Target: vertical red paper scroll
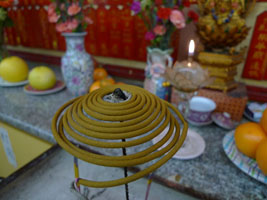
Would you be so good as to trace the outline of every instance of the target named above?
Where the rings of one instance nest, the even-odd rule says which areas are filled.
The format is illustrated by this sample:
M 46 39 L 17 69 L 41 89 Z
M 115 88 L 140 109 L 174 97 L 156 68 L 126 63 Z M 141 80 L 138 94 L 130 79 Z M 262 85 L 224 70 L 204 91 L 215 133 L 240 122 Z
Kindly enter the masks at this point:
M 27 46 L 28 44 L 28 38 L 27 34 L 25 30 L 26 25 L 25 25 L 26 23 L 24 15 L 25 17 L 25 7 L 23 6 L 20 7 L 16 8 L 16 19 L 14 23 L 15 24 L 13 25 L 18 27 L 17 31 L 18 29 L 18 35 L 19 35 L 21 39 L 21 43 L 23 46 Z
M 134 21 L 132 16 L 131 15 L 131 11 L 128 9 L 127 9 L 124 7 L 121 14 L 122 26 L 122 30 L 121 28 L 122 34 L 122 49 L 121 53 L 123 58 L 130 59 L 134 59 L 135 55 L 135 50 L 134 52 L 135 47 L 134 40 L 133 41 L 134 35 Z
M 10 17 L 13 21 L 14 25 L 12 27 L 12 32 L 14 36 L 15 40 L 15 44 L 17 45 L 21 45 L 21 35 L 19 33 L 19 28 L 16 24 L 18 23 L 18 14 L 17 9 L 18 9 L 15 5 L 10 11 Z
M 107 20 L 108 18 L 107 11 L 104 6 L 99 6 L 98 10 L 97 8 L 96 18 L 96 22 L 95 22 L 97 25 L 96 29 L 96 33 L 98 45 L 98 51 L 99 49 L 98 55 L 103 56 L 107 56 L 109 55 L 108 40 L 108 27 Z
M 135 36 L 135 47 L 136 55 L 135 59 L 141 61 L 146 61 L 147 51 L 146 49 L 149 43 L 149 41 L 145 39 L 145 35 L 147 31 L 147 29 L 143 21 L 138 16 L 134 16 L 134 26 L 135 32 L 134 30 Z
M 39 12 L 38 15 L 38 19 L 40 20 L 39 24 L 40 22 L 40 28 L 39 32 L 41 36 L 42 34 L 42 47 L 46 49 L 52 49 L 53 47 L 51 43 L 50 42 L 51 38 L 50 40 L 49 32 L 47 30 L 49 26 L 48 18 L 47 16 L 47 12 L 44 7 L 45 6 L 40 6 Z
M 93 55 L 97 55 L 98 51 L 97 36 L 96 32 L 97 26 L 96 13 L 97 13 L 96 9 L 90 8 L 88 11 L 87 15 L 93 22 L 92 24 L 88 24 L 87 29 L 87 34 L 85 38 L 85 45 L 86 51 Z
M 267 11 L 265 11 L 259 15 L 258 16 L 255 25 L 254 30 L 251 41 L 245 65 L 242 76 L 244 78 L 259 80 L 267 80 Z
M 122 11 L 116 6 L 112 6 L 108 12 L 108 17 L 109 33 L 109 44 L 108 44 L 110 51 L 110 56 L 119 58 L 120 57 L 122 53 L 121 51 L 122 47 L 121 43 L 122 37 L 122 25 L 120 17 L 118 17 Z

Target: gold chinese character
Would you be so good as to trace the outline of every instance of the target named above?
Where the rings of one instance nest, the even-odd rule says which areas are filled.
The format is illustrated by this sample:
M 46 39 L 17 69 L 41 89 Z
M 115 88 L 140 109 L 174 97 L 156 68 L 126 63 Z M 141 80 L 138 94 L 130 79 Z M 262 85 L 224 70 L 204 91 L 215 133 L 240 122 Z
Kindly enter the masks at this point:
M 94 44 L 93 46 L 91 43 L 90 48 L 90 53 L 95 53 L 96 52 L 96 48 Z
M 124 54 L 127 56 L 130 56 L 130 47 L 129 46 L 125 46 L 124 50 Z
M 128 28 L 130 25 L 129 21 L 126 21 L 124 25 L 126 27 L 124 28 Z
M 100 26 L 100 32 L 105 32 L 106 31 L 106 27 L 102 26 Z
M 112 23 L 112 28 L 115 29 L 117 28 L 117 23 L 115 22 L 116 23 Z
M 263 59 L 264 53 L 264 52 L 259 51 L 255 51 L 253 54 L 252 58 L 255 59 Z
M 259 67 L 259 63 L 257 62 L 256 62 L 252 63 L 252 65 L 250 67 L 251 70 L 257 70 L 257 72 L 260 68 Z
M 262 24 L 260 25 L 258 30 L 261 31 L 265 30 L 265 28 L 264 24 Z M 266 26 L 266 28 L 267 28 L 267 27 Z
M 112 46 L 112 51 L 114 54 L 118 54 L 118 45 L 116 44 Z
M 251 77 L 258 78 L 259 76 L 259 72 L 257 71 L 252 70 L 248 72 L 249 76 Z
M 266 43 L 267 39 L 267 34 L 262 33 L 258 36 L 258 40 L 263 41 L 265 41 Z
M 255 47 L 255 49 L 260 50 L 267 48 L 266 47 L 264 43 L 262 43 L 258 42 Z
M 57 46 L 57 41 L 54 40 L 52 43 L 54 49 L 57 49 L 58 45 Z

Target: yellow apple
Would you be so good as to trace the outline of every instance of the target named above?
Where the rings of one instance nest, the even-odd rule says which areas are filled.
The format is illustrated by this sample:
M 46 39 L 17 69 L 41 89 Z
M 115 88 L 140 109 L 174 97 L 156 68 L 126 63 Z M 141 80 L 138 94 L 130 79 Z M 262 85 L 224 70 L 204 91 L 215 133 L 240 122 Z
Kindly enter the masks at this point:
M 4 58 L 0 64 L 0 76 L 1 76 L 3 80 L 10 82 L 20 82 L 26 80 L 27 80 L 29 70 L 28 67 L 27 63 L 22 59 L 16 56 L 12 56 L 10 57 Z
M 41 90 L 46 90 L 52 88 L 56 83 L 56 76 L 53 70 L 48 67 L 44 66 L 37 66 L 30 71 L 28 81 L 29 79 L 29 83 L 34 89 Z

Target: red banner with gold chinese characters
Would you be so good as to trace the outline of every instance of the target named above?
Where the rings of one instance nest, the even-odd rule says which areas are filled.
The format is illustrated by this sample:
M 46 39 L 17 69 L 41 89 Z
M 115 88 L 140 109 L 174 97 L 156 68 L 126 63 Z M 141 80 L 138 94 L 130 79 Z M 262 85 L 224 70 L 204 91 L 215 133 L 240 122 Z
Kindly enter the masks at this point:
M 250 45 L 245 65 L 242 76 L 244 78 L 259 80 L 267 80 L 267 11 L 262 12 L 264 13 L 259 14 L 256 20 L 255 26 Z

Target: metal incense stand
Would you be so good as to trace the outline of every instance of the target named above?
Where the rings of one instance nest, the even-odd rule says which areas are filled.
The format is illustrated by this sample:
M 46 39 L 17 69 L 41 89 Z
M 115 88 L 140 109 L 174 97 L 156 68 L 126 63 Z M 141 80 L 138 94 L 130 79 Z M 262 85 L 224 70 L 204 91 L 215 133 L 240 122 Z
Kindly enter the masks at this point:
M 51 125 L 53 134 L 59 145 L 65 150 L 74 156 L 75 185 L 77 191 L 80 191 L 80 184 L 89 187 L 102 188 L 125 185 L 126 200 L 129 200 L 128 183 L 143 177 L 151 173 L 164 164 L 180 149 L 186 137 L 188 126 L 183 117 L 174 106 L 139 87 L 127 85 L 113 85 L 101 88 L 90 93 L 84 96 L 78 97 L 64 104 L 55 114 Z M 81 159 L 89 163 L 109 167 L 119 167 L 124 168 L 124 178 L 105 181 L 96 181 L 80 178 L 79 174 L 78 159 Z M 83 149 L 85 148 L 93 147 L 117 149 L 122 149 L 122 156 L 112 155 L 104 155 Z M 149 163 L 156 159 L 158 160 L 134 174 L 128 176 L 128 167 Z M 127 155 L 127 147 L 135 147 L 144 143 L 151 144 L 150 146 L 143 150 Z M 154 138 L 164 131 L 164 135 L 161 140 L 152 145 L 150 142 Z M 182 123 L 182 130 L 180 133 L 180 125 L 173 114 L 174 112 Z M 122 142 L 110 142 L 110 140 L 118 140 Z M 122 89 L 115 89 L 118 87 Z

